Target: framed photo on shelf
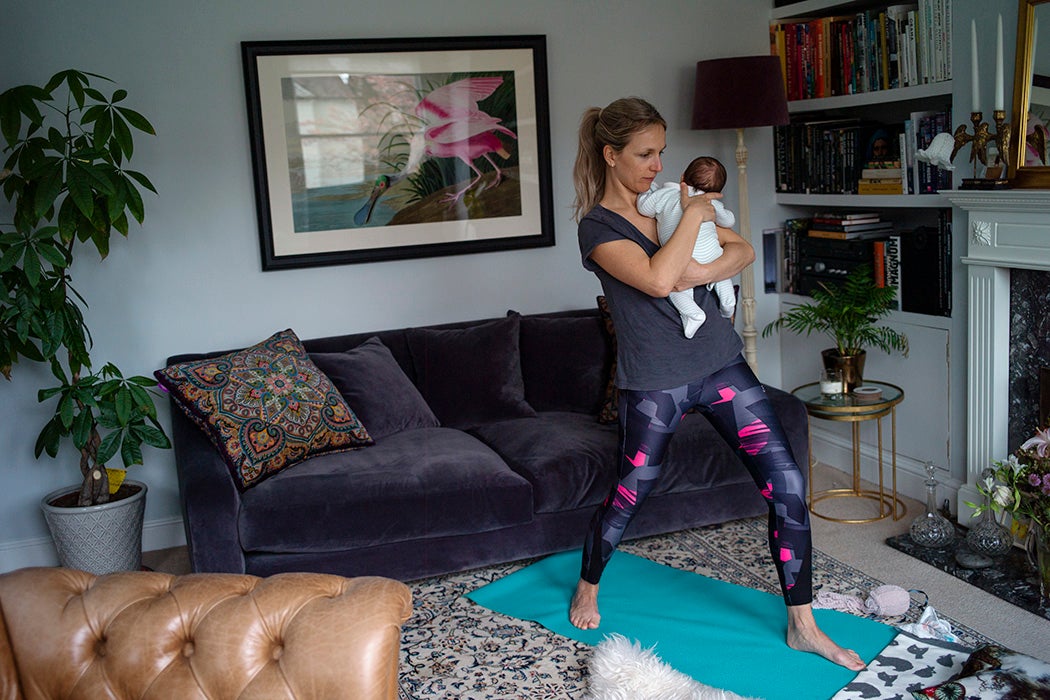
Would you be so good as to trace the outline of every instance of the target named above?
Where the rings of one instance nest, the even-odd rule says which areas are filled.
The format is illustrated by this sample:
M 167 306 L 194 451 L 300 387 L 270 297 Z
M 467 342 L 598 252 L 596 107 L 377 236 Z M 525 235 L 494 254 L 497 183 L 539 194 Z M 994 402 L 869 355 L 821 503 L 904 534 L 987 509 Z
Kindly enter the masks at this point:
M 242 42 L 254 182 L 263 270 L 271 270 L 496 251 L 554 245 L 545 36 L 519 36 Z

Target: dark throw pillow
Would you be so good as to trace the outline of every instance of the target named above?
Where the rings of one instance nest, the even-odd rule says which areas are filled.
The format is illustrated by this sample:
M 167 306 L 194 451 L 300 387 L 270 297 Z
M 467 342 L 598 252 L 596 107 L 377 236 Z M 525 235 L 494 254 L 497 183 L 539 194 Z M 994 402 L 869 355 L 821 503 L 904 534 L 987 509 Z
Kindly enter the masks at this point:
M 378 439 L 409 429 L 439 426 L 439 422 L 419 391 L 406 375 L 389 350 L 378 337 L 372 337 L 353 349 L 339 353 L 311 353 L 310 358 L 332 382 L 363 423 L 372 437 Z
M 176 404 L 203 430 L 222 455 L 238 487 L 242 491 L 287 468 L 312 456 L 371 445 L 374 441 L 328 378 L 310 359 L 293 331 L 285 330 L 252 347 L 218 357 L 175 364 L 154 373 L 160 384 L 169 391 Z
M 407 330 L 407 339 L 420 392 L 442 425 L 463 429 L 494 420 L 535 416 L 535 410 L 525 401 L 519 354 L 520 316 L 512 316 L 463 328 L 448 329 L 416 328 Z
M 537 411 L 565 411 L 595 415 L 603 401 L 606 381 L 605 357 L 596 358 L 594 354 L 604 352 L 608 345 L 601 321 L 596 316 L 544 315 L 523 315 L 520 322 L 520 346 L 521 366 L 526 400 Z

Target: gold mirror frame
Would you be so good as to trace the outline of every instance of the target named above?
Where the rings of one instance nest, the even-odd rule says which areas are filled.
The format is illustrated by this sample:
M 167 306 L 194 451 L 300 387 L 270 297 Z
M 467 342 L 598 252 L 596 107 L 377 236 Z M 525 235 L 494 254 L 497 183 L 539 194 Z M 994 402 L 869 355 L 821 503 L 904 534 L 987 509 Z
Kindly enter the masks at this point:
M 1050 166 L 1031 167 L 1025 166 L 1027 122 L 1029 111 L 1032 66 L 1034 60 L 1033 31 L 1035 16 L 1035 6 L 1045 3 L 1050 0 L 1020 0 L 1018 12 L 1017 47 L 1014 76 L 1013 115 L 1012 143 L 1009 149 L 1010 160 L 1008 174 L 1012 188 L 1050 188 Z M 1050 39 L 1050 25 L 1041 32 L 1043 41 Z

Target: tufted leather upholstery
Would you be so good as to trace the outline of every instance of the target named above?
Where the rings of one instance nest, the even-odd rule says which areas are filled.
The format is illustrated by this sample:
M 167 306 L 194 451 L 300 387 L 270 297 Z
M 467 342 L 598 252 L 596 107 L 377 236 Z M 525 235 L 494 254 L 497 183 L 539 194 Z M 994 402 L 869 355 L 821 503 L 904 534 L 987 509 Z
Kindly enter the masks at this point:
M 265 578 L 233 574 L 194 574 L 179 576 L 148 572 L 126 572 L 100 576 L 62 568 L 26 568 L 0 576 L 0 700 L 72 699 L 250 699 L 395 699 L 401 626 L 411 613 L 411 593 L 403 583 L 380 577 L 346 578 L 325 574 L 285 573 Z

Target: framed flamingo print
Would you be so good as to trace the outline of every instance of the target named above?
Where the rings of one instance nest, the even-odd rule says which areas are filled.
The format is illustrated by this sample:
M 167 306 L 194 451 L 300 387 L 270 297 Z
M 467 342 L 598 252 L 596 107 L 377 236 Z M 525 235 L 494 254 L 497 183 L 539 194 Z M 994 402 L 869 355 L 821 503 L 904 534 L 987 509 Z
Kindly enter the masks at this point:
M 554 245 L 545 36 L 450 37 L 452 38 L 259 41 L 241 43 L 263 270 L 269 270 L 496 251 Z

